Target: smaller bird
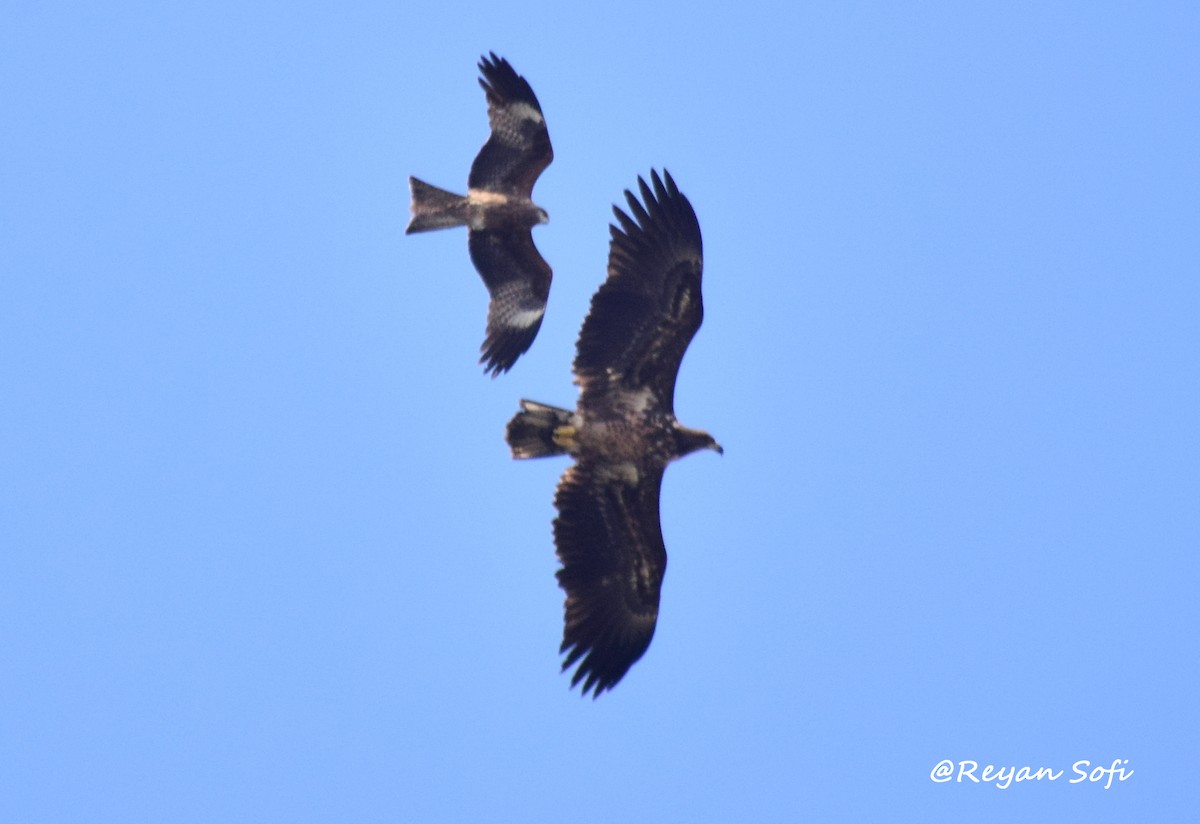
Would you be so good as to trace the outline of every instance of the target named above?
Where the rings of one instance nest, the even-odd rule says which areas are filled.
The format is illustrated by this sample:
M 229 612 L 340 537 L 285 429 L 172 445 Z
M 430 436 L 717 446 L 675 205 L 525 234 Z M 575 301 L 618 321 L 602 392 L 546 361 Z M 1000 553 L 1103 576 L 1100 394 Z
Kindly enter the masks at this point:
M 641 202 L 627 189 L 628 215 L 615 206 L 607 278 L 595 294 L 579 335 L 573 369 L 581 393 L 574 411 L 525 400 L 507 426 L 506 439 L 516 459 L 570 454 L 576 461 L 562 476 L 555 495 L 554 540 L 562 567 L 556 575 L 566 594 L 562 669 L 577 665 L 571 684 L 596 697 L 615 686 L 648 648 L 654 636 L 667 557 L 660 520 L 660 492 L 666 465 L 701 448 L 724 452 L 709 433 L 681 425 L 674 414 L 674 390 L 682 358 L 702 322 L 702 237 L 695 212 L 670 175 L 652 171 L 650 185 L 638 177 Z
M 509 370 L 534 341 L 543 320 L 553 272 L 533 243 L 531 227 L 548 221 L 548 213 L 531 200 L 534 182 L 553 160 L 553 151 L 541 107 L 529 83 L 513 69 L 509 62 L 493 53 L 480 59 L 481 85 L 486 95 L 491 133 L 473 163 L 469 174 L 467 196 L 458 195 L 410 176 L 412 216 L 405 234 L 467 225 L 469 256 L 491 295 L 481 361 L 493 377 Z

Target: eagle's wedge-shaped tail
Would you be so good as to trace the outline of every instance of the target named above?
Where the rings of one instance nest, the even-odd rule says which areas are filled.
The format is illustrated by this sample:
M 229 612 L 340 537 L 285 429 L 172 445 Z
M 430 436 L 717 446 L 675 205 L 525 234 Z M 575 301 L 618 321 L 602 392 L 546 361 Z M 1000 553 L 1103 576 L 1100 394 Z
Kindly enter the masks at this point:
M 566 444 L 574 433 L 573 424 L 575 412 L 527 400 L 521 400 L 521 411 L 514 416 L 507 425 L 506 439 L 512 450 L 513 457 L 519 459 L 533 458 L 565 454 L 569 451 Z
M 410 176 L 411 206 L 412 217 L 406 229 L 407 234 L 463 225 L 468 224 L 468 199 Z

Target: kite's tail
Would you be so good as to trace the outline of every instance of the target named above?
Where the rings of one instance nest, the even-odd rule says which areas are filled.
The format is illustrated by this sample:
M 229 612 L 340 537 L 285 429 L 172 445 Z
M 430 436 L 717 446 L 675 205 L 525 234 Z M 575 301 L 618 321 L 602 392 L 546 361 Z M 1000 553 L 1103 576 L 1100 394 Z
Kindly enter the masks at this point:
M 507 426 L 506 439 L 512 450 L 513 457 L 518 459 L 542 457 L 567 453 L 575 435 L 576 417 L 575 412 L 522 399 L 520 403 L 522 411 L 516 414 Z
M 410 177 L 411 207 L 412 217 L 406 229 L 406 234 L 433 230 L 441 228 L 464 225 L 468 222 L 468 203 L 467 198 L 428 184 L 414 177 Z

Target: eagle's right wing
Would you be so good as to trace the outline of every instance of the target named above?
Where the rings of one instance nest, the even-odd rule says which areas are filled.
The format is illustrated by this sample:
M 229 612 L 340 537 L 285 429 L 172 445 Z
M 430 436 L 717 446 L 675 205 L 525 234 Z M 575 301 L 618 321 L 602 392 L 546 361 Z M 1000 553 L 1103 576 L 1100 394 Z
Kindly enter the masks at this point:
M 561 650 L 565 655 L 563 671 L 578 663 L 572 679 L 572 687 L 581 682 L 584 695 L 590 690 L 595 697 L 614 686 L 647 649 L 655 631 L 662 582 L 667 560 L 660 524 L 659 503 L 662 469 L 653 470 L 651 477 L 639 477 L 635 483 L 610 466 L 584 461 L 569 468 L 560 480 L 554 501 L 559 514 L 553 525 L 557 552 L 562 565 L 556 576 L 566 593 L 564 634 Z

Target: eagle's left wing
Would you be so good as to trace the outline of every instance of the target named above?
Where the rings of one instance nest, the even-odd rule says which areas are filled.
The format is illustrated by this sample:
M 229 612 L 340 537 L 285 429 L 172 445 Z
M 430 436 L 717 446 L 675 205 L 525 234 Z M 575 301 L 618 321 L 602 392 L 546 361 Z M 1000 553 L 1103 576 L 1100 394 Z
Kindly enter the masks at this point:
M 537 178 L 553 159 L 552 147 L 540 105 L 529 83 L 512 68 L 508 61 L 491 53 L 490 58 L 484 56 L 478 65 L 482 75 L 479 82 L 486 94 L 491 135 L 473 162 L 468 181 L 469 188 L 517 195 L 529 199 Z
M 551 268 L 536 249 L 529 230 L 472 230 L 468 234 L 469 253 L 473 263 L 487 286 L 490 296 L 486 337 L 481 349 L 481 361 L 493 376 L 509 370 L 520 356 L 529 349 L 540 328 L 546 307 L 552 276 Z
M 607 406 L 621 393 L 649 388 L 662 412 L 673 412 L 674 387 L 683 355 L 703 320 L 701 282 L 703 266 L 702 240 L 698 221 L 689 200 L 680 192 L 671 176 L 664 171 L 664 179 L 652 171 L 652 188 L 639 176 L 640 202 L 629 190 L 625 193 L 632 217 L 615 207 L 613 211 L 621 226 L 610 226 L 611 239 L 607 279 L 593 296 L 589 313 L 581 329 L 574 366 L 577 381 L 582 389 L 581 406 Z
M 561 587 L 566 591 L 564 637 L 560 651 L 566 655 L 562 667 L 564 671 L 578 662 L 571 686 L 583 682 L 582 694 L 592 691 L 594 697 L 616 685 L 649 646 L 655 630 L 661 587 L 667 559 L 659 518 L 659 496 L 663 472 L 660 467 L 633 483 L 618 468 L 585 460 L 567 469 L 554 496 L 558 515 L 554 522 L 555 541 L 562 568 L 556 573 Z

